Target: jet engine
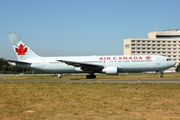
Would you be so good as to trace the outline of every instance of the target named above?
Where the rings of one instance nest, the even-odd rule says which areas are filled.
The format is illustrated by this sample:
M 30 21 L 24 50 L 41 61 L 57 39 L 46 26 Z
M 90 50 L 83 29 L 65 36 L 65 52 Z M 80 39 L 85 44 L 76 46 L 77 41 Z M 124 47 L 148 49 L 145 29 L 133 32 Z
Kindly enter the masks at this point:
M 118 75 L 118 68 L 115 66 L 107 66 L 101 71 L 107 75 Z

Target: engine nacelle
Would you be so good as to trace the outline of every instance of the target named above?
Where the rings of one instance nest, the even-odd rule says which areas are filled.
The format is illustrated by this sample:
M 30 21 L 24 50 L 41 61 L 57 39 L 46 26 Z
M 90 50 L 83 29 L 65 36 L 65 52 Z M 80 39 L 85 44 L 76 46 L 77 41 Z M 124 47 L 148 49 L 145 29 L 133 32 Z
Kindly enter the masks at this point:
M 115 66 L 107 66 L 101 71 L 107 75 L 118 75 L 118 68 Z

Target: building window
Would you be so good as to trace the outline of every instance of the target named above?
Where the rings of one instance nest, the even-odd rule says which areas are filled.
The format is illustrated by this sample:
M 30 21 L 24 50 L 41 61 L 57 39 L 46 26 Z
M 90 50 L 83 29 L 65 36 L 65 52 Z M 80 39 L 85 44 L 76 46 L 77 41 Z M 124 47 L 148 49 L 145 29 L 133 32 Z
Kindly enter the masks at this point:
M 125 48 L 129 48 L 130 46 L 131 45 L 127 44 L 126 43 Z
M 137 44 L 137 46 L 140 46 L 140 44 Z

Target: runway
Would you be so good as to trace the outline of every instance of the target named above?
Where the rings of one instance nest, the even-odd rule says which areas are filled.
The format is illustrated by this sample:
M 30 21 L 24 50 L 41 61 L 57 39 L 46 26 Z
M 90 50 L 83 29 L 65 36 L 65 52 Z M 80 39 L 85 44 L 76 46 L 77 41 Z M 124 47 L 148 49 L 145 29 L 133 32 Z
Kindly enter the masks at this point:
M 0 80 L 0 83 L 127 83 L 131 84 L 142 83 L 163 83 L 176 84 L 180 83 L 180 79 L 161 79 L 145 80 L 108 80 L 92 79 L 75 79 L 63 80 L 59 79 L 55 80 L 49 80 L 51 79 L 47 80 L 40 79 L 34 80 L 28 80 L 22 79 L 24 80 Z

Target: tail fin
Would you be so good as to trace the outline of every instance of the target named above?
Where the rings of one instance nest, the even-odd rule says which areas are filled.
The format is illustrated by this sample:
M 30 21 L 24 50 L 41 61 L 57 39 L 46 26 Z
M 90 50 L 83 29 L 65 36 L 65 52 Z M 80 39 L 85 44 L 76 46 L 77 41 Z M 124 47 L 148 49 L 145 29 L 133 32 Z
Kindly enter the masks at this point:
M 13 47 L 14 51 L 15 52 L 18 59 L 19 60 L 25 60 L 30 58 L 34 58 L 41 57 L 37 55 L 28 45 L 24 43 L 18 35 L 13 32 L 8 32 L 8 35 Z

